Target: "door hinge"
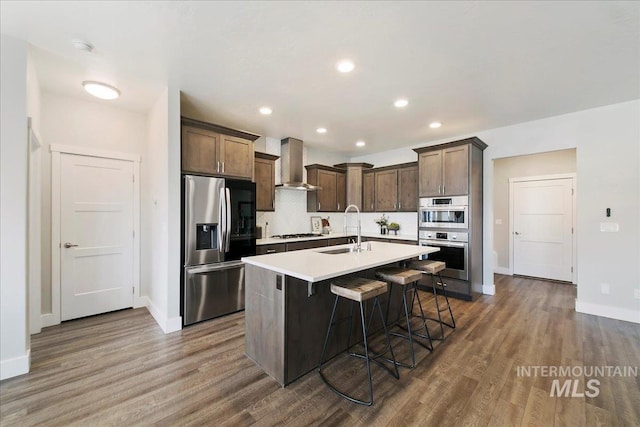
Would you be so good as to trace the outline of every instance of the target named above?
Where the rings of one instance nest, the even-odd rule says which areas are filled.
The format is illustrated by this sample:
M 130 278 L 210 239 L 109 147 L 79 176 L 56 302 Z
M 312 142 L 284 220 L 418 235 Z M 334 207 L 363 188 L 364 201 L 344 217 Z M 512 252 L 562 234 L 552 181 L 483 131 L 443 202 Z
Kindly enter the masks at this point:
M 574 229 L 572 226 L 572 234 L 574 234 Z
M 574 270 L 573 265 L 571 268 L 571 271 L 573 274 Z
M 135 238 L 135 230 L 132 230 L 132 237 Z
M 574 188 L 572 188 L 572 195 L 574 195 Z
M 135 287 L 132 286 L 132 294 L 135 294 Z

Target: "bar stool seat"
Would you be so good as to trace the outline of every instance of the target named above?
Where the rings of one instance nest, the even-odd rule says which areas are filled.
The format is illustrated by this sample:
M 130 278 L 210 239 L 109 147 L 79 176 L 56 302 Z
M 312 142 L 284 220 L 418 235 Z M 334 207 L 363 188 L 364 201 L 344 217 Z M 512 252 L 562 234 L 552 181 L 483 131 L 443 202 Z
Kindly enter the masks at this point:
M 431 276 L 432 287 L 438 318 L 426 318 L 439 323 L 441 332 L 440 338 L 433 338 L 442 342 L 445 338 L 443 325 L 455 330 L 455 321 L 449 301 L 446 289 L 446 284 L 442 278 L 440 272 L 446 268 L 446 263 L 441 261 L 429 260 L 413 260 L 408 263 L 408 266 Z M 443 321 L 441 313 L 448 310 L 451 321 L 447 322 Z M 445 305 L 441 307 L 439 301 L 437 289 L 440 290 L 445 300 Z M 439 282 L 435 281 L 435 275 L 438 274 Z
M 418 337 L 427 341 L 427 344 L 415 340 L 419 344 L 431 352 L 433 349 L 433 344 L 429 333 L 421 303 L 417 297 L 420 310 L 419 315 L 415 316 L 422 320 L 422 326 L 415 330 L 411 327 L 411 320 L 413 308 L 413 302 L 417 295 L 417 281 L 422 278 L 422 271 L 411 269 L 395 267 L 387 267 L 376 270 L 375 274 L 377 278 L 384 280 L 390 283 L 402 286 L 402 307 L 404 310 L 407 334 L 393 333 L 389 334 L 409 340 L 411 360 L 410 364 L 399 362 L 395 362 L 400 366 L 411 368 L 415 367 L 414 337 Z M 412 307 L 411 312 L 408 308 L 406 293 L 410 290 L 413 290 L 412 303 Z M 386 317 L 388 322 L 390 302 L 391 287 L 389 287 L 388 292 Z M 396 320 L 389 324 L 390 327 L 395 326 L 400 326 L 401 316 L 401 311 Z M 422 328 L 425 333 L 418 333 Z
M 357 277 L 339 278 L 331 282 L 330 291 L 336 295 L 334 304 L 317 371 L 323 382 L 334 392 L 340 396 L 352 402 L 368 406 L 373 405 L 373 390 L 370 361 L 374 362 L 385 368 L 398 380 L 399 376 L 393 351 L 378 297 L 387 292 L 388 285 L 384 282 L 376 280 Z M 349 327 L 347 349 L 349 355 L 365 359 L 367 368 L 369 391 L 369 400 L 358 399 L 341 391 L 328 381 L 322 372 L 325 354 L 332 327 L 336 324 L 334 320 L 338 303 L 340 297 L 351 301 L 351 310 L 349 318 Z M 363 302 L 374 299 L 372 310 L 369 322 L 370 324 L 377 305 L 386 338 L 387 345 L 383 352 L 370 356 Z M 364 354 L 349 353 L 355 302 L 359 303 L 364 347 Z M 384 356 L 388 351 L 391 355 L 391 359 L 383 359 L 388 360 L 393 364 L 394 372 L 376 360 Z

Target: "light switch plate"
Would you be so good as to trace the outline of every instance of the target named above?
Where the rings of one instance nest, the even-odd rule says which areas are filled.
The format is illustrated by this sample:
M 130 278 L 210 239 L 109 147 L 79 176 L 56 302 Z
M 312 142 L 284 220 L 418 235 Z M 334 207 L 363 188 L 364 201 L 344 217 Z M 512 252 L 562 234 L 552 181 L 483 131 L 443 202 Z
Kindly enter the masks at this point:
M 601 223 L 600 224 L 600 231 L 603 232 L 618 232 L 619 230 L 619 223 L 603 222 Z

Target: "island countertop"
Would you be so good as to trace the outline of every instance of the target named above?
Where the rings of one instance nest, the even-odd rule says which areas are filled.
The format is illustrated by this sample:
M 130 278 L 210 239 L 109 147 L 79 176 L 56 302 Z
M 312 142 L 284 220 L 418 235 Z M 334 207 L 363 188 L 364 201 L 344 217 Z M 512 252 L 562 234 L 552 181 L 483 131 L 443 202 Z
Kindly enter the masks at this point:
M 303 280 L 309 282 L 316 282 L 412 258 L 425 254 L 437 252 L 439 248 L 424 246 L 418 246 L 381 242 L 368 242 L 361 244 L 365 250 L 361 252 L 333 253 L 335 254 L 323 253 L 351 247 L 351 244 L 294 251 L 247 257 L 242 258 L 243 262 Z M 367 252 L 366 247 L 370 243 L 373 250 Z

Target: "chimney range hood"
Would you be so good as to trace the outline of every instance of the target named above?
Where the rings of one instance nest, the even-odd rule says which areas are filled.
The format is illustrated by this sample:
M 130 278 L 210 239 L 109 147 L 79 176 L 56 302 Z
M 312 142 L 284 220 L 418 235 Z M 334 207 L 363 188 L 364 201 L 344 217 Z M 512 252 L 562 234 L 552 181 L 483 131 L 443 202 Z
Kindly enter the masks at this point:
M 303 141 L 295 138 L 289 137 L 281 140 L 281 184 L 276 185 L 276 188 L 309 191 L 314 191 L 322 188 L 303 182 Z

